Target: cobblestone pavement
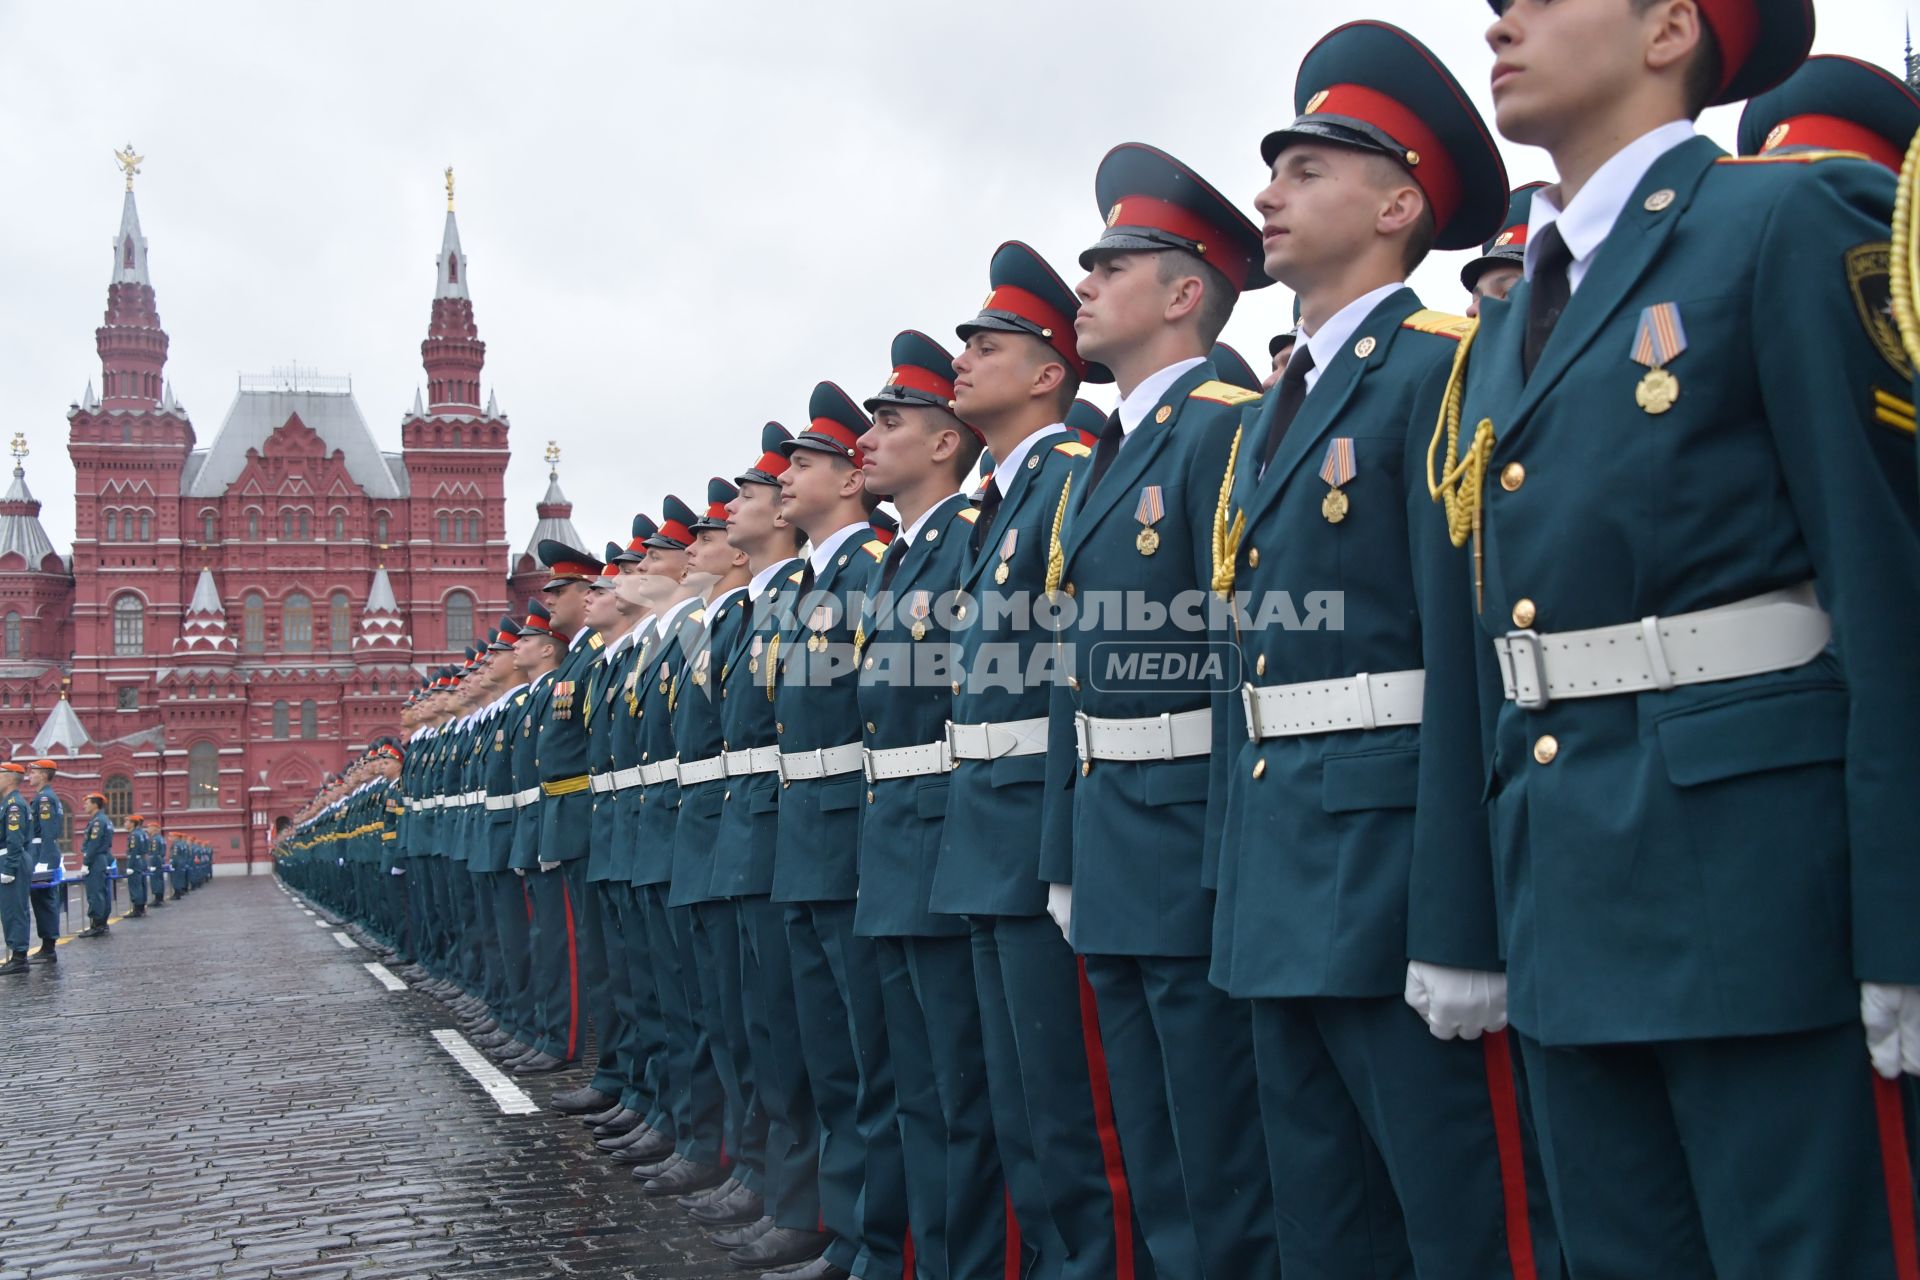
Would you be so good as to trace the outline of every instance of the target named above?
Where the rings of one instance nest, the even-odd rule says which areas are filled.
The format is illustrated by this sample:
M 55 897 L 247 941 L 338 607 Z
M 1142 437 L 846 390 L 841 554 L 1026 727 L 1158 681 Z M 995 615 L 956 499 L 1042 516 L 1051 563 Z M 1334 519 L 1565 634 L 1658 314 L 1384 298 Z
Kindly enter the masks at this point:
M 507 1115 L 430 1034 L 454 1025 L 437 1002 L 415 991 L 390 992 L 364 967 L 376 957 L 344 946 L 270 877 L 226 878 L 145 919 L 116 922 L 108 939 L 64 942 L 56 968 L 0 981 L 0 1280 L 95 1278 L 368 1280 L 375 1277 L 578 1277 L 653 1280 L 737 1276 L 673 1206 L 646 1201 L 626 1169 L 597 1156 L 579 1123 L 553 1111 Z M 568 1072 L 524 1086 L 536 1104 L 585 1078 Z

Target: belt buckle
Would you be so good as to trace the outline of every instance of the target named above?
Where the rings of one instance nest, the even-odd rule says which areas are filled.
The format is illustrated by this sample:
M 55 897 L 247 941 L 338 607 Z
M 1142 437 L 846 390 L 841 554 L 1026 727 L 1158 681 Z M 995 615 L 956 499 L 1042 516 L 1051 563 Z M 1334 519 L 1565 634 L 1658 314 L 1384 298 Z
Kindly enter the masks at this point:
M 944 726 L 942 739 L 948 761 L 954 761 L 958 759 L 955 734 L 955 726 L 952 720 L 948 719 Z
M 867 782 L 871 784 L 877 781 L 874 768 L 874 752 L 863 745 L 861 749 L 862 759 L 862 771 Z
M 1258 692 L 1255 686 L 1249 682 L 1243 684 L 1240 689 L 1247 735 L 1251 742 L 1258 743 L 1263 740 L 1263 728 L 1259 707 Z
M 1513 702 L 1523 710 L 1534 711 L 1546 708 L 1550 702 L 1543 656 L 1538 633 L 1530 628 L 1508 631 L 1504 638 L 1508 644 L 1502 660 L 1513 691 Z M 1529 695 L 1523 686 L 1521 675 L 1524 670 L 1533 682 L 1533 692 Z
M 1077 750 L 1080 760 L 1084 763 L 1092 761 L 1090 734 L 1090 717 L 1085 711 L 1075 711 L 1074 716 L 1074 726 Z

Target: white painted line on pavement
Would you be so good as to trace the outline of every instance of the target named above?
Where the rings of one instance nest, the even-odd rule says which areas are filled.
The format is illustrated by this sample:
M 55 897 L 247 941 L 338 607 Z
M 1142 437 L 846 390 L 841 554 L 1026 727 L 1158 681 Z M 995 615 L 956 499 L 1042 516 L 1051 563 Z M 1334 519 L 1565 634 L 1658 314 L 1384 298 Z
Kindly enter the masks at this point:
M 432 1032 L 433 1037 L 488 1094 L 503 1113 L 514 1115 L 536 1114 L 539 1109 L 529 1096 L 509 1080 L 459 1033 L 450 1029 L 439 1029 Z
M 383 965 L 377 962 L 369 962 L 362 966 L 371 974 L 389 991 L 403 991 L 408 989 L 407 984 Z
M 345 949 L 358 949 L 356 943 L 352 940 L 350 936 L 343 932 L 334 932 L 332 936 L 337 943 Z
M 316 926 L 324 928 L 329 927 L 327 922 L 316 918 L 313 922 Z

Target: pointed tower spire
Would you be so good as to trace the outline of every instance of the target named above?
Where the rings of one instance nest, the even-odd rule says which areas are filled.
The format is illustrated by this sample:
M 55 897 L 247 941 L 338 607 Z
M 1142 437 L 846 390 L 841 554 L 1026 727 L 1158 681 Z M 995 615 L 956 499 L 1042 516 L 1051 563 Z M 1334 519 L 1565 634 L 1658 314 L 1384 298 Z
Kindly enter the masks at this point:
M 230 663 L 237 659 L 237 647 L 228 629 L 225 611 L 210 568 L 202 566 L 191 599 L 183 615 L 180 633 L 174 644 L 175 655 L 192 658 L 197 663 L 215 662 Z
M 572 505 L 559 485 L 557 471 L 561 453 L 556 441 L 549 440 L 543 456 L 549 465 L 549 483 L 543 497 L 536 506 L 537 520 L 524 551 L 516 558 L 509 581 L 513 599 L 523 599 L 537 593 L 545 580 L 538 553 L 541 541 L 550 539 L 577 547 L 583 544 L 571 521 Z
M 168 338 L 161 326 L 148 269 L 147 243 L 140 229 L 132 181 L 142 160 L 129 143 L 124 150 L 114 152 L 126 182 L 120 226 L 114 241 L 114 255 L 107 309 L 102 327 L 96 330 L 96 345 L 103 364 L 104 407 L 108 409 L 153 409 L 160 404 L 163 392 L 163 370 L 167 356 Z
M 478 338 L 468 287 L 468 262 L 461 247 L 453 204 L 453 172 L 450 166 L 446 172 L 448 204 L 428 336 L 422 345 L 423 364 L 428 376 L 428 413 L 478 413 L 480 378 L 485 356 L 485 343 Z
M 15 432 L 11 444 L 11 451 L 15 459 L 12 483 L 0 499 L 0 555 L 19 554 L 28 570 L 39 570 L 48 557 L 56 554 L 54 548 L 40 521 L 41 503 L 31 494 L 24 477 L 24 459 L 29 452 L 24 433 Z
M 369 663 L 403 661 L 408 646 L 403 617 L 385 567 L 381 565 L 376 568 L 362 616 L 359 631 L 353 642 L 356 661 Z

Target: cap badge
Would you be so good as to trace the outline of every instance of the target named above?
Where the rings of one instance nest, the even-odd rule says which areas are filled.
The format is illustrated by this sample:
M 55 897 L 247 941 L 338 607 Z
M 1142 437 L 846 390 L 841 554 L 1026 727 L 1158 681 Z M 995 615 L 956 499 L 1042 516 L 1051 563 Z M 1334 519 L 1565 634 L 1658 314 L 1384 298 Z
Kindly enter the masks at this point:
M 1507 230 L 1500 233 L 1493 242 L 1496 247 L 1504 246 L 1513 242 L 1515 233 L 1511 230 Z
M 1308 101 L 1303 114 L 1310 115 L 1316 113 L 1329 97 L 1330 90 L 1322 89 L 1314 94 Z
M 1774 127 L 1768 134 L 1761 148 L 1762 152 L 1770 151 L 1782 145 L 1786 140 L 1790 131 L 1790 125 L 1786 122 L 1782 122 Z
M 1106 220 L 1106 226 L 1110 228 L 1116 224 L 1121 214 L 1121 203 L 1116 202 L 1109 211 Z

